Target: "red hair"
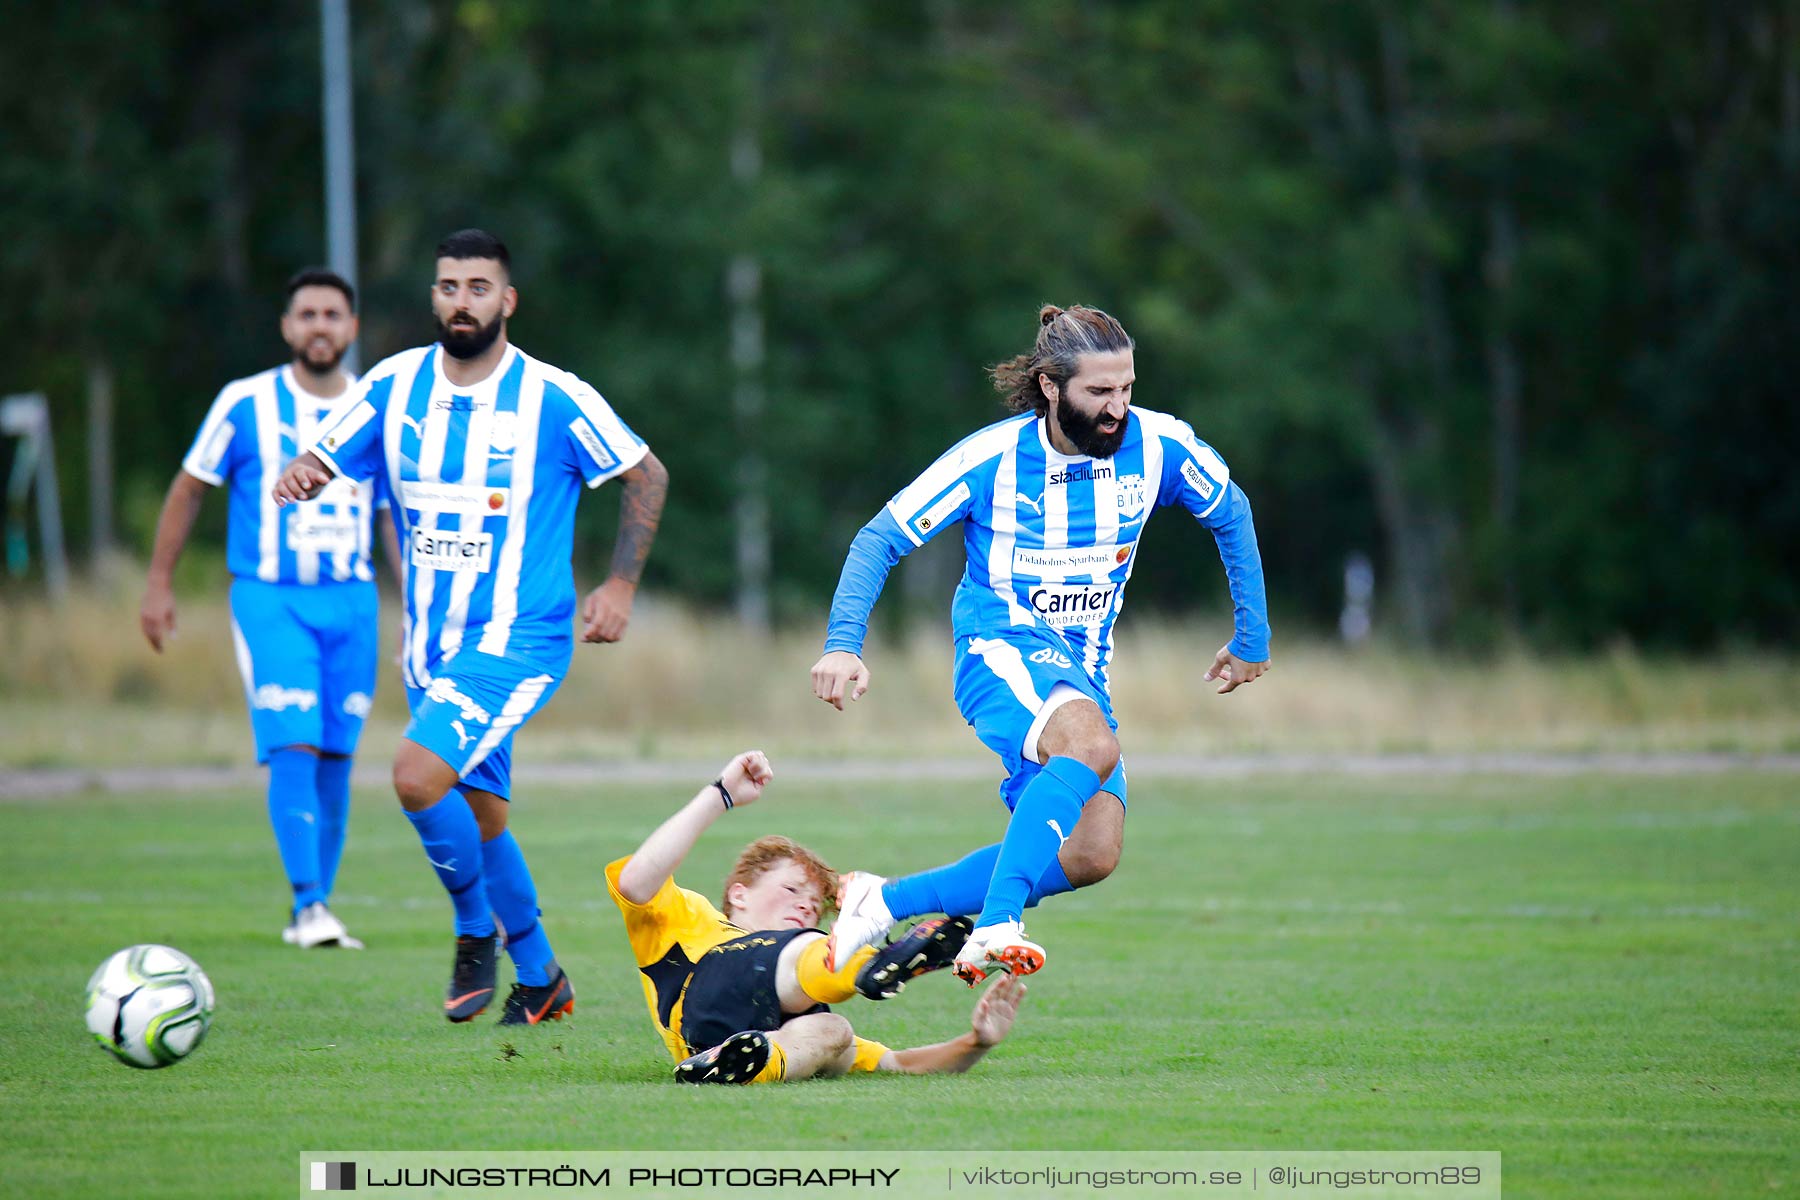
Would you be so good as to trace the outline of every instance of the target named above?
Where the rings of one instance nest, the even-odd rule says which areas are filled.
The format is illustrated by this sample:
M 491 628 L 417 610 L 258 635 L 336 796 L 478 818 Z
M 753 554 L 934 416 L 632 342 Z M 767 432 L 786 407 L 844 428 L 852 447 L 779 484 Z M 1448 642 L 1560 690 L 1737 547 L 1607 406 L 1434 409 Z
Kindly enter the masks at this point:
M 837 874 L 812 851 L 784 836 L 768 835 L 751 842 L 739 856 L 725 883 L 721 909 L 729 916 L 731 912 L 730 889 L 736 884 L 751 885 L 766 872 L 787 860 L 801 866 L 809 882 L 818 887 L 821 903 L 821 917 L 835 909 Z

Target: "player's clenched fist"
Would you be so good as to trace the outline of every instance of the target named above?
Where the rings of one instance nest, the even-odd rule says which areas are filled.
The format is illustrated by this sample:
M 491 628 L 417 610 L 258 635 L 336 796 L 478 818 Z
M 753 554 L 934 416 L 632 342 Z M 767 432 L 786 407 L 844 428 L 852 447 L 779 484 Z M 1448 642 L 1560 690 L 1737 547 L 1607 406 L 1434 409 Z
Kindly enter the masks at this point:
M 765 753 L 758 749 L 739 753 L 723 770 L 720 779 L 732 798 L 734 808 L 749 804 L 759 798 L 764 788 L 773 778 L 772 767 Z
M 813 666 L 811 676 L 815 696 L 842 711 L 846 702 L 860 699 L 870 687 L 870 672 L 858 655 L 847 651 L 832 651 L 823 655 Z
M 616 643 L 624 637 L 630 619 L 636 587 L 634 583 L 614 577 L 597 587 L 585 598 L 581 613 L 583 621 L 582 641 L 586 643 Z
M 288 465 L 274 486 L 273 495 L 279 508 L 288 504 L 313 499 L 332 480 L 333 474 L 311 451 L 301 455 Z

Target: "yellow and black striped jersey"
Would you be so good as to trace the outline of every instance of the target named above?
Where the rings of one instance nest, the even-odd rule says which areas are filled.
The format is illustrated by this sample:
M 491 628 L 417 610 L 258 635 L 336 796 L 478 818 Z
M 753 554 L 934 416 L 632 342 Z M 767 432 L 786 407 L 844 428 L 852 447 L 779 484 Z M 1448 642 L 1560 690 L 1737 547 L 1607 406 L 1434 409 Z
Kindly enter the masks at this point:
M 732 924 L 706 897 L 677 885 L 672 877 L 665 880 L 656 894 L 643 904 L 634 904 L 619 891 L 619 877 L 630 859 L 630 855 L 608 864 L 605 871 L 608 892 L 621 911 L 653 1023 L 676 1063 L 707 1047 L 689 1047 L 681 1034 L 684 998 L 697 962 L 711 949 L 751 933 Z M 854 1070 L 873 1071 L 888 1047 L 858 1037 Z

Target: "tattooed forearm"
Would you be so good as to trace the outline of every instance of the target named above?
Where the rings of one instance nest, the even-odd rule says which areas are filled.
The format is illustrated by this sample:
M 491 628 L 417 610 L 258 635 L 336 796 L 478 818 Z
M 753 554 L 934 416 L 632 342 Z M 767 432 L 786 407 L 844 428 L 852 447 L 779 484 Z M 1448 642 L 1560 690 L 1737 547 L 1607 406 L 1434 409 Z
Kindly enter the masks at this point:
M 667 495 L 668 472 L 652 452 L 622 477 L 624 481 L 619 527 L 611 563 L 611 575 L 634 584 L 638 582 L 656 532 Z

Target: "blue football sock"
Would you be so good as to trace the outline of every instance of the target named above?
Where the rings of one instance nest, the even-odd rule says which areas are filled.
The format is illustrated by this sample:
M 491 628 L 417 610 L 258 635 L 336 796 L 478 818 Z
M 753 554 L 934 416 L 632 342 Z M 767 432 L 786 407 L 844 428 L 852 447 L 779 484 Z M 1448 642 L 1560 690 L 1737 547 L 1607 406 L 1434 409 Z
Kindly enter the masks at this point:
M 1051 758 L 1019 797 L 1005 835 L 976 927 L 1019 920 L 1033 888 L 1056 857 L 1063 841 L 1074 829 L 1085 803 L 1100 789 L 1100 776 L 1076 758 L 1060 756 Z
M 467 800 L 454 788 L 429 809 L 404 814 L 417 831 L 427 857 L 450 896 L 455 910 L 455 932 L 460 936 L 491 936 L 496 930 L 485 883 L 479 826 Z
M 1077 890 L 1069 880 L 1060 862 L 1059 857 L 1053 856 L 1045 870 L 1039 877 L 1026 903 L 1026 908 L 1035 906 L 1044 898 Z
M 974 915 L 982 909 L 1002 844 L 995 843 L 974 851 L 956 863 L 888 881 L 883 888 L 883 899 L 896 920 L 927 914 Z M 1033 907 L 1046 897 L 1075 890 L 1058 860 L 1053 858 L 1026 899 L 1026 907 Z
M 315 773 L 319 810 L 319 856 L 321 889 L 327 898 L 332 894 L 346 836 L 350 801 L 350 783 L 353 760 L 348 757 L 320 755 Z
M 506 948 L 513 961 L 518 982 L 531 986 L 543 986 L 549 983 L 549 971 L 554 957 L 550 943 L 541 925 L 536 889 L 523 854 L 510 830 L 505 830 L 498 836 L 481 845 L 489 898 L 495 915 L 506 932 Z
M 320 865 L 319 803 L 315 781 L 316 756 L 306 751 L 290 747 L 276 750 L 269 757 L 268 812 L 282 862 L 292 889 L 293 913 L 325 898 Z

